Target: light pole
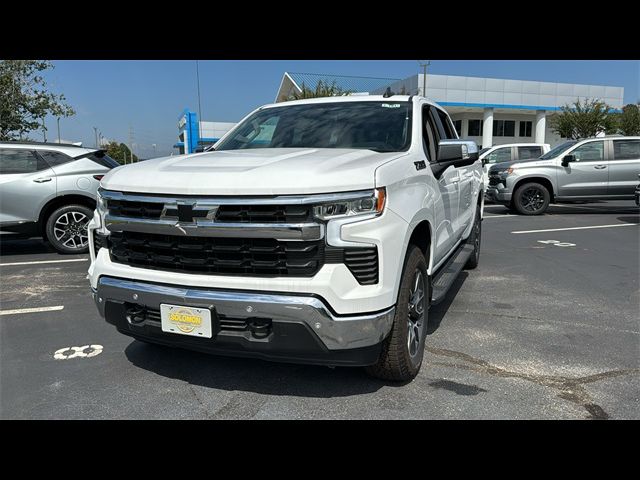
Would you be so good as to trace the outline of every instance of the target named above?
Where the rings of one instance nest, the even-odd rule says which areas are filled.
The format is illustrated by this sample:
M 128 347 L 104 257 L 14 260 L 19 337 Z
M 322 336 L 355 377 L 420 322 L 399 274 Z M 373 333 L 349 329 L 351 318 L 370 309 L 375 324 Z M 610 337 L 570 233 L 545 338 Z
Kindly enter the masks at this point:
M 60 126 L 60 117 L 57 117 L 57 129 L 58 139 L 58 143 L 61 143 Z
M 157 144 L 153 143 L 155 144 L 152 144 L 153 149 L 154 153 L 154 159 L 156 156 L 156 150 Z
M 95 147 L 98 148 L 98 134 L 97 127 L 94 126 L 93 129 L 94 129 L 95 137 Z
M 427 76 L 427 67 L 430 66 L 431 62 L 429 61 L 424 62 L 420 61 L 418 61 L 419 65 L 422 67 L 423 71 L 423 80 L 422 97 L 426 97 Z
M 202 120 L 201 105 L 200 89 L 199 72 L 199 63 L 197 59 L 196 61 L 196 66 L 197 84 L 198 106 L 198 128 L 199 138 L 198 145 L 202 140 L 202 133 L 201 124 Z

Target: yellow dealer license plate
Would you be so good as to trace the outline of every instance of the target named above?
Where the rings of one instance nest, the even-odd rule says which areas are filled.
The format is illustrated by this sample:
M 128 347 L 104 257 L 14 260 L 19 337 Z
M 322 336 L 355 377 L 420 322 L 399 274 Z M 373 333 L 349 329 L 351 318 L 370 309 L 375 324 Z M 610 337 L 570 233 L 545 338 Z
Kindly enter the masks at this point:
M 212 338 L 212 328 L 211 311 L 208 309 L 182 306 L 165 304 L 161 304 L 160 307 L 162 331 L 170 333 L 208 338 Z

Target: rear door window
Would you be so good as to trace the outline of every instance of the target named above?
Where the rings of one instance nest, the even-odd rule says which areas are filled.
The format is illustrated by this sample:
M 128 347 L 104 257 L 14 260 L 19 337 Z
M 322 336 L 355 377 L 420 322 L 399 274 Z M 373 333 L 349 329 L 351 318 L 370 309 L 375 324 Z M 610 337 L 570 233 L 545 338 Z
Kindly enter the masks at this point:
M 613 144 L 614 155 L 613 160 L 640 160 L 640 140 L 614 140 Z
M 0 174 L 15 174 L 34 173 L 48 168 L 48 166 L 43 159 L 35 155 L 33 151 L 20 149 L 0 149 Z
M 120 166 L 120 164 L 115 160 L 102 151 L 97 151 L 89 153 L 90 154 L 80 155 L 74 159 L 87 158 L 91 160 L 100 165 L 110 169 Z
M 535 159 L 539 158 L 542 154 L 542 147 L 536 146 L 518 146 L 518 159 L 520 160 Z

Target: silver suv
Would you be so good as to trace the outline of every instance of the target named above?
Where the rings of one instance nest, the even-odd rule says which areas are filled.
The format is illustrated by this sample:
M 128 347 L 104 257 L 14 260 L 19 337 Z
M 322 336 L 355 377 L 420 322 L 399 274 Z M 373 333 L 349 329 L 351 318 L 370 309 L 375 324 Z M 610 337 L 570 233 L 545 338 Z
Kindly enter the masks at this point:
M 55 249 L 63 253 L 83 253 L 88 251 L 87 223 L 91 220 L 96 204 L 96 194 L 101 178 L 119 164 L 100 150 L 56 143 L 0 142 L 0 238 L 41 236 L 48 240 Z
M 640 168 L 640 137 L 629 137 L 617 136 L 568 141 L 557 146 L 536 160 L 524 162 L 510 162 L 494 164 L 489 170 L 489 187 L 486 194 L 489 199 L 507 206 L 524 215 L 536 215 L 544 213 L 550 203 L 575 200 L 612 199 L 634 199 L 634 193 Z

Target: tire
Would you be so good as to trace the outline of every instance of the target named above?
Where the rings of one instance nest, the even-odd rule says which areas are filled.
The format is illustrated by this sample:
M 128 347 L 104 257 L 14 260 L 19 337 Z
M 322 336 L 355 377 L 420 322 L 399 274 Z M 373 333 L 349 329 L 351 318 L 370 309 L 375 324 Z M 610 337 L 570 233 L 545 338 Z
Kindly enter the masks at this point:
M 75 254 L 86 253 L 89 251 L 87 231 L 87 226 L 93 215 L 93 211 L 84 205 L 74 204 L 64 206 L 57 209 L 51 214 L 47 220 L 45 230 L 46 238 L 49 242 L 58 252 L 66 254 Z
M 391 331 L 383 343 L 381 354 L 376 364 L 365 368 L 367 373 L 374 377 L 384 380 L 407 382 L 413 379 L 419 372 L 423 359 L 428 320 L 428 314 L 430 295 L 430 288 L 426 262 L 423 254 L 419 248 L 411 245 L 406 258 L 400 286 L 394 321 Z M 421 284 L 421 297 L 418 302 L 413 302 L 414 307 L 410 307 L 410 303 L 413 298 L 420 296 L 419 288 L 415 289 L 416 283 Z
M 474 245 L 474 249 L 472 254 L 465 265 L 464 269 L 474 269 L 478 267 L 481 245 L 481 224 L 482 226 L 481 209 L 480 204 L 478 204 L 475 215 L 474 222 L 469 238 L 468 237 L 467 242 Z
M 550 194 L 546 187 L 539 183 L 534 182 L 530 182 L 519 186 L 515 192 L 513 202 L 514 207 L 519 214 L 526 215 L 539 215 L 544 213 L 548 208 L 550 201 Z

